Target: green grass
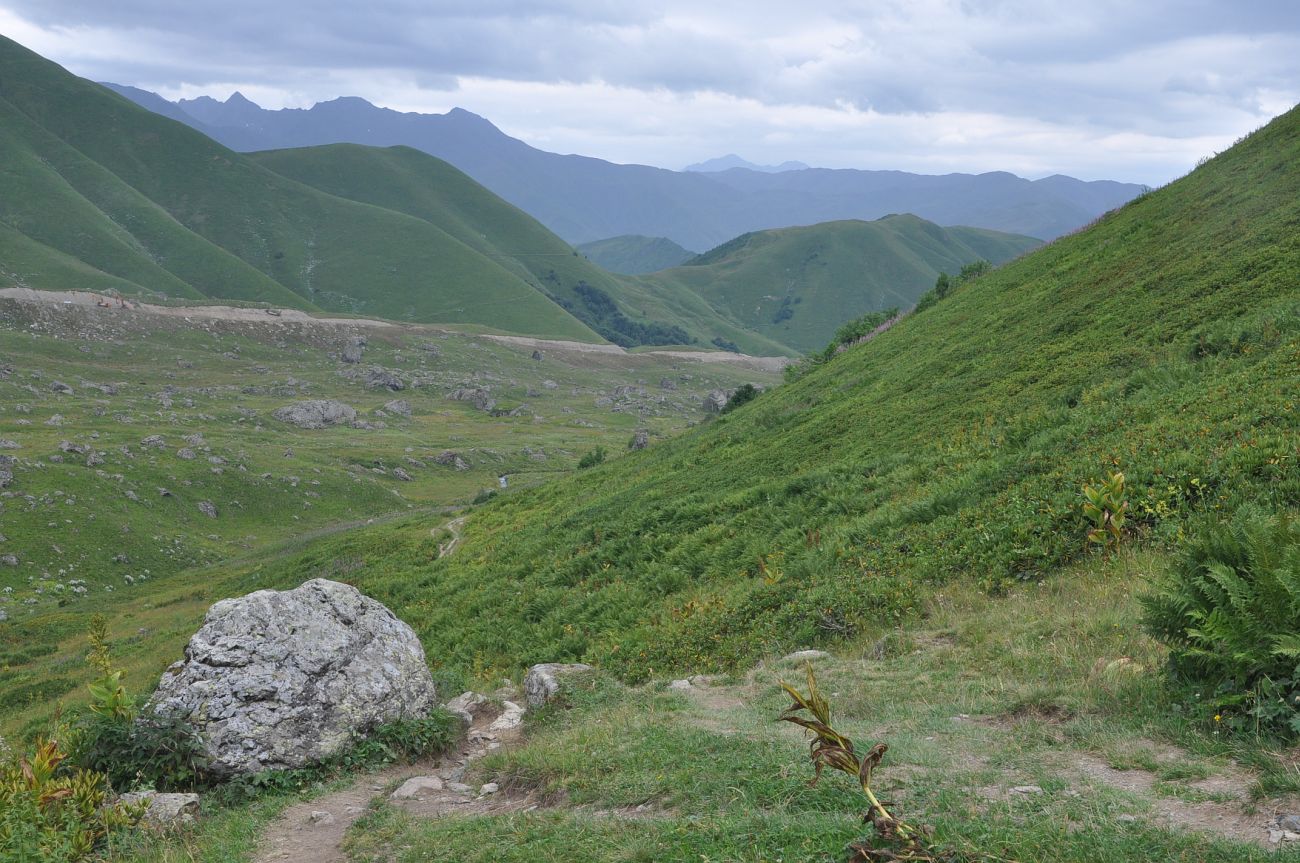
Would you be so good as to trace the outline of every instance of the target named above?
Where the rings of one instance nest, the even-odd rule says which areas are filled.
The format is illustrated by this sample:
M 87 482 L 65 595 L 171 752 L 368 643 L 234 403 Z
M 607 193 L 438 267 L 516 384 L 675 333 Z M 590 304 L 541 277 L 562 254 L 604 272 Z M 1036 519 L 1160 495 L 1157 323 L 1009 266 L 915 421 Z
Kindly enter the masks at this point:
M 648 237 L 636 235 L 624 235 L 581 244 L 576 247 L 579 252 L 601 267 L 611 272 L 632 275 L 653 272 L 684 264 L 697 255 L 664 237 Z
M 1179 712 L 1153 671 L 1164 656 L 1160 647 L 1140 632 L 1135 594 L 1165 562 L 1161 555 L 1143 554 L 1103 564 L 1095 559 L 1043 585 L 1029 584 L 1000 599 L 960 586 L 932 599 L 921 627 L 864 633 L 836 659 L 817 663 L 822 692 L 830 698 L 836 723 L 862 747 L 881 740 L 891 747 L 875 774 L 875 787 L 907 821 L 932 825 L 939 844 L 1000 859 L 1058 861 L 1299 859 L 1294 850 L 1272 856 L 1257 845 L 1225 839 L 1206 820 L 1171 829 L 1161 807 L 1212 800 L 1191 784 L 1210 777 L 1246 776 L 1257 788 L 1290 768 L 1259 742 L 1221 740 L 1206 732 L 1209 718 Z M 657 684 L 631 689 L 605 679 L 571 693 L 568 708 L 533 717 L 525 744 L 480 761 L 473 779 L 500 783 L 504 794 L 541 807 L 534 810 L 422 821 L 380 804 L 351 830 L 348 846 L 354 860 L 838 860 L 846 843 L 864 833 L 857 816 L 865 802 L 850 779 L 830 772 L 812 789 L 806 744 L 796 730 L 773 720 L 788 700 L 776 686 L 782 677 L 800 684 L 804 670 L 793 663 L 768 662 L 741 679 L 715 681 L 683 695 Z M 1080 759 L 1152 771 L 1150 791 L 1132 792 L 1078 772 Z M 1249 813 L 1251 802 L 1224 798 L 1220 812 L 1231 818 Z M 1120 655 L 1133 661 L 1119 674 L 1103 670 Z M 1008 789 L 1033 783 L 1042 794 L 1018 795 Z
M 657 290 L 691 290 L 750 329 L 805 352 L 822 348 L 842 323 L 870 311 L 911 307 L 943 270 L 953 275 L 965 264 L 982 258 L 999 264 L 1041 245 L 1040 240 L 963 226 L 945 228 L 908 214 L 871 221 L 845 221 L 748 233 L 672 269 L 642 278 L 643 283 Z
M 885 621 L 908 620 L 936 586 L 961 580 L 997 590 L 1046 576 L 1086 553 L 1079 487 L 1118 467 L 1127 474 L 1133 506 L 1130 541 L 1162 547 L 1177 541 L 1190 515 L 1251 500 L 1279 510 L 1300 504 L 1294 382 L 1300 374 L 1300 115 L 1293 111 L 1182 179 L 1067 237 L 977 280 L 870 342 L 691 434 L 490 506 L 470 519 L 457 557 L 369 580 L 366 588 L 410 618 L 433 653 L 463 667 L 518 668 L 539 661 L 586 659 L 634 679 L 660 672 L 735 668 L 794 646 L 834 641 Z
M 17 442 L 14 484 L 0 493 L 0 554 L 16 554 L 19 565 L 0 567 L 0 677 L 0 731 L 22 735 L 37 731 L 57 705 L 85 700 L 85 624 L 93 611 L 107 612 L 134 691 L 145 692 L 181 649 L 211 602 L 261 586 L 294 586 L 312 574 L 353 581 L 388 552 L 383 524 L 394 521 L 414 552 L 401 565 L 423 567 L 438 549 L 435 531 L 504 473 L 510 477 L 506 496 L 574 469 L 582 454 L 602 445 L 613 459 L 624 453 L 635 429 L 648 428 L 657 442 L 704 418 L 700 399 L 711 388 L 772 381 L 775 375 L 651 354 L 581 354 L 546 349 L 541 362 L 531 359 L 532 347 L 415 326 L 370 329 L 362 364 L 353 367 L 337 360 L 349 330 L 195 320 L 0 300 L 0 439 Z M 304 398 L 335 398 L 354 407 L 373 428 L 296 429 L 270 416 L 277 407 Z M 493 416 L 446 396 L 460 385 L 486 386 L 502 404 L 530 406 L 521 417 Z M 409 384 L 401 393 L 366 388 L 365 375 L 373 365 L 393 370 Z M 444 450 L 460 453 L 468 470 L 436 463 Z M 410 418 L 382 410 L 394 398 L 409 402 Z M 88 466 L 88 452 L 62 452 L 64 441 L 94 452 L 103 463 Z M 56 379 L 75 389 L 71 396 L 49 390 Z M 161 434 L 166 446 L 151 450 L 140 442 Z M 197 506 L 214 502 L 219 517 L 209 519 Z M 634 388 L 631 396 L 612 398 L 619 386 Z M 662 378 L 671 378 L 677 389 L 659 389 Z M 113 396 L 94 387 L 114 384 Z

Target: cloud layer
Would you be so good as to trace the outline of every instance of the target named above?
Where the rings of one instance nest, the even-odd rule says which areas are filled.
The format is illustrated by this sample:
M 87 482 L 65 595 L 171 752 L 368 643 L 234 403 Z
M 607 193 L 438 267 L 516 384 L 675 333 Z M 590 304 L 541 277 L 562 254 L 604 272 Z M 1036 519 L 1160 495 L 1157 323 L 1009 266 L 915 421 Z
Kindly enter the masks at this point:
M 1204 0 L 1121 2 L 1110 0 L 835 0 L 798 4 L 760 0 L 639 4 L 601 0 L 374 0 L 362 12 L 319 0 L 231 0 L 178 4 L 168 0 L 0 0 L 0 31 L 87 77 L 144 87 L 171 97 L 205 94 L 223 98 L 236 89 L 267 107 L 300 106 L 345 94 L 404 110 L 443 111 L 457 105 L 488 117 L 508 132 L 547 149 L 674 167 L 731 151 L 763 163 L 795 159 L 819 165 L 932 171 L 1001 169 L 1031 176 L 1057 172 L 1160 184 L 1300 100 L 1300 19 L 1292 1 L 1225 3 Z

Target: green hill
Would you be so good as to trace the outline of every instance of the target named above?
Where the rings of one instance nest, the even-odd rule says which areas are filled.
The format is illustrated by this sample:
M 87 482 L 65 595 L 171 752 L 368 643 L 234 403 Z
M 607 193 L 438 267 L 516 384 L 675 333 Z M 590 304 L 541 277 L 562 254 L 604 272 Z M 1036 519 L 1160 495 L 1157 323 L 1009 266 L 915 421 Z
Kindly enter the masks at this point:
M 0 254 L 23 265 L 7 274 L 7 283 L 58 289 L 82 288 L 157 291 L 176 297 L 250 300 L 402 319 L 476 324 L 542 336 L 595 340 L 595 334 L 510 269 L 428 221 L 333 196 L 283 177 L 189 129 L 72 75 L 9 40 L 0 40 L 0 152 L 4 157 L 0 217 L 10 230 L 0 232 Z M 89 280 L 64 282 L 71 266 Z
M 503 201 L 446 162 L 409 147 L 376 148 L 347 144 L 253 153 L 248 157 L 273 171 L 336 196 L 405 214 L 429 223 L 535 287 L 607 339 L 621 345 L 692 343 L 708 348 L 714 338 L 727 339 L 751 354 L 776 355 L 792 353 L 788 345 L 750 332 L 724 312 L 719 312 L 689 290 L 673 285 L 648 287 L 616 276 L 594 265 L 525 212 Z
M 684 266 L 646 277 L 646 282 L 692 290 L 748 327 L 806 352 L 824 346 L 841 323 L 869 311 L 911 306 L 934 282 L 940 272 L 956 273 L 962 265 L 982 258 L 999 264 L 1040 245 L 1037 239 L 982 229 L 961 227 L 944 228 L 911 215 L 894 215 L 873 222 L 843 221 L 745 234 L 687 262 Z
M 644 274 L 684 264 L 696 254 L 663 237 L 648 237 L 637 235 L 623 235 L 582 244 L 576 247 L 578 251 L 603 268 L 612 272 L 630 275 Z
M 1296 380 L 1300 379 L 1300 111 L 1295 109 L 1181 180 L 1131 203 L 1092 226 L 977 279 L 873 340 L 691 434 L 493 505 L 471 518 L 457 556 L 428 564 L 421 555 L 423 524 L 350 537 L 315 553 L 368 560 L 364 586 L 415 625 L 431 653 L 449 666 L 511 670 L 529 662 L 584 658 L 631 676 L 738 665 L 789 647 L 807 646 L 907 617 L 937 585 L 959 578 L 993 589 L 1038 580 L 1086 552 L 1079 487 L 1119 467 L 1129 476 L 1135 536 L 1157 548 L 1176 540 L 1193 514 L 1256 499 L 1274 508 L 1300 504 L 1300 474 L 1295 470 Z

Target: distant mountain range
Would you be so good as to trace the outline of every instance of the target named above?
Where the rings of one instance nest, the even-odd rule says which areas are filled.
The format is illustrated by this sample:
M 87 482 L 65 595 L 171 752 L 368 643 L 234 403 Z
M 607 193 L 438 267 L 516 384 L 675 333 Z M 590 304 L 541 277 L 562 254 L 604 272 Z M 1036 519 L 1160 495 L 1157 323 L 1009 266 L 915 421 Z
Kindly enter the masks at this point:
M 736 154 L 729 154 L 687 166 L 683 169 L 688 172 L 717 172 L 734 169 L 740 169 L 756 171 L 766 173 L 777 173 L 798 170 L 806 170 L 811 167 L 803 162 L 795 161 L 787 161 L 775 166 L 757 164 L 744 159 Z
M 265 110 L 237 93 L 224 102 L 205 97 L 173 103 L 140 89 L 108 84 L 113 89 L 149 109 L 188 124 L 233 149 L 243 152 L 349 142 L 379 146 L 407 145 L 446 160 L 506 200 L 528 212 L 568 242 L 577 244 L 624 235 L 666 237 L 686 248 L 707 249 L 750 231 L 847 219 L 872 220 L 891 213 L 911 213 L 943 225 L 966 225 L 1049 239 L 1074 230 L 1141 193 L 1141 186 L 1108 181 L 1085 182 L 1060 175 L 1032 181 L 1006 173 L 920 175 L 897 171 L 806 169 L 768 173 L 743 167 L 720 170 L 678 172 L 638 165 L 621 165 L 589 157 L 548 153 L 504 134 L 488 120 L 458 108 L 444 114 L 401 113 L 352 97 L 339 98 L 304 109 Z

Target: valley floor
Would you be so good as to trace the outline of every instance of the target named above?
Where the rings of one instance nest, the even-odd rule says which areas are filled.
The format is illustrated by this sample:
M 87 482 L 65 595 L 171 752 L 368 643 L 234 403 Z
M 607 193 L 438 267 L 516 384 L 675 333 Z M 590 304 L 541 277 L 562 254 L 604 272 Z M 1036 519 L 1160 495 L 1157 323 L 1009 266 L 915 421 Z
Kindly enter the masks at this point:
M 863 748 L 877 741 L 890 746 L 872 784 L 900 818 L 933 826 L 935 842 L 975 859 L 1030 861 L 1207 861 L 1300 860 L 1300 844 L 1286 841 L 1277 819 L 1300 813 L 1300 778 L 1295 751 L 1275 752 L 1267 743 L 1216 735 L 1213 719 L 1173 700 L 1155 673 L 1163 659 L 1159 646 L 1140 633 L 1135 595 L 1164 557 L 1139 553 L 1107 563 L 1097 559 L 998 599 L 962 588 L 937 596 L 917 627 L 881 632 L 813 665 L 821 689 L 831 702 L 836 724 Z M 545 709 L 525 723 L 526 737 L 470 763 L 463 792 L 433 792 L 411 802 L 389 799 L 402 779 L 435 771 L 437 765 L 418 765 L 360 777 L 350 787 L 324 791 L 272 818 L 275 807 L 215 812 L 183 845 L 177 838 L 117 849 L 111 860 L 295 860 L 412 861 L 841 860 L 845 844 L 863 835 L 864 799 L 847 777 L 829 772 L 811 789 L 806 744 L 795 727 L 773 721 L 789 700 L 778 688 L 782 678 L 803 689 L 804 663 L 777 659 L 736 677 L 702 677 L 629 688 L 603 678 L 572 694 L 566 710 Z M 287 841 L 291 836 L 331 837 L 327 843 Z M 487 781 L 500 785 L 495 794 L 474 793 Z

